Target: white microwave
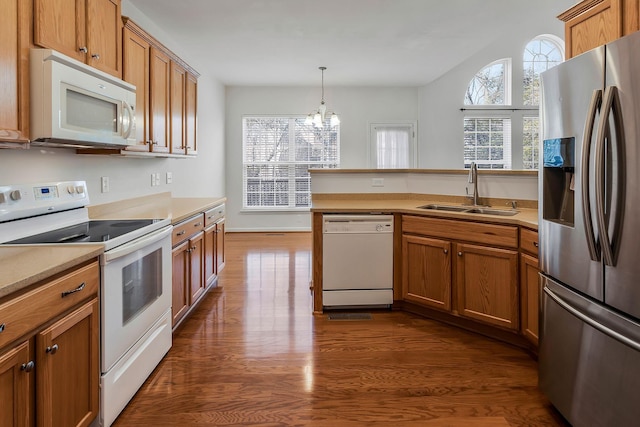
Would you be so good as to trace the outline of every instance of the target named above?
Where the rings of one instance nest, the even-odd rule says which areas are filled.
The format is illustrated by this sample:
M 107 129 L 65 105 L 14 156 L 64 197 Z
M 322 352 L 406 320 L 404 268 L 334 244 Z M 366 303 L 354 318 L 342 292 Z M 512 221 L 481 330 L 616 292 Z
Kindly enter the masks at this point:
M 50 49 L 30 49 L 30 128 L 31 144 L 80 148 L 122 148 L 135 143 L 135 119 L 136 87 L 124 81 Z

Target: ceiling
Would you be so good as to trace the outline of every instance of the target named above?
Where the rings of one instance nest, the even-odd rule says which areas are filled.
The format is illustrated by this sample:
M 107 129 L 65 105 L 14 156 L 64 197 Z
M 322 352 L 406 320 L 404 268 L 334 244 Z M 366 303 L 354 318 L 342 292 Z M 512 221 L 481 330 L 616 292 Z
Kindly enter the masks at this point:
M 429 83 L 500 37 L 504 37 L 525 20 L 540 19 L 555 20 L 558 14 L 572 5 L 575 0 L 273 0 L 128 0 L 131 4 L 161 28 L 191 56 L 198 55 L 198 68 L 207 67 L 224 85 L 261 86 L 298 86 L 317 85 L 320 80 L 319 66 L 326 66 L 325 81 L 326 86 L 420 86 Z

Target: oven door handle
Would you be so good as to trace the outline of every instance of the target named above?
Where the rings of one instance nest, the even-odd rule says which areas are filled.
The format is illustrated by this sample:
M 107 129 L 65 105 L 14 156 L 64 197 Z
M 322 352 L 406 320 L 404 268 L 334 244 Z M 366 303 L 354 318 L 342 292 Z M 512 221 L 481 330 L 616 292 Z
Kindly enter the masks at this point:
M 120 258 L 139 250 L 164 239 L 170 236 L 172 232 L 172 227 L 165 227 L 156 231 L 155 231 L 133 241 L 117 247 L 104 253 L 103 259 L 105 264 L 116 259 Z

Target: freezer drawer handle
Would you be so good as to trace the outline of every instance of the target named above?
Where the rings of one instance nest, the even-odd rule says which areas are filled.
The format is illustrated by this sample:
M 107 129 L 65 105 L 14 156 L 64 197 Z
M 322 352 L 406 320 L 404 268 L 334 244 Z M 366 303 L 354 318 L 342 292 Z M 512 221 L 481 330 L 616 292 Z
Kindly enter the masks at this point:
M 636 342 L 598 322 L 587 316 L 567 303 L 563 300 L 547 287 L 545 287 L 544 292 L 559 305 L 568 312 L 592 327 L 626 345 L 640 352 L 640 343 Z

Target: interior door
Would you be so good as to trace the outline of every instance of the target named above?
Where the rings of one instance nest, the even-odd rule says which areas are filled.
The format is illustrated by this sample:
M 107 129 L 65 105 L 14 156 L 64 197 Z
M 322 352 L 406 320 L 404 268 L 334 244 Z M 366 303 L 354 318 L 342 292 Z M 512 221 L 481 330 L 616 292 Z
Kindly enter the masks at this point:
M 602 269 L 595 236 L 592 240 L 596 253 L 592 260 L 588 243 L 589 238 L 587 226 L 594 223 L 588 217 L 595 218 L 595 210 L 591 206 L 595 198 L 593 187 L 595 165 L 592 147 L 596 131 L 590 139 L 587 128 L 587 142 L 583 143 L 586 125 L 592 109 L 596 113 L 592 117 L 597 125 L 599 103 L 596 95 L 601 94 L 604 78 L 604 48 L 598 48 L 542 73 L 542 125 L 543 145 L 539 199 L 542 203 L 539 225 L 541 270 L 554 278 L 599 300 L 603 300 Z M 545 151 L 549 148 L 548 142 L 560 139 L 573 142 L 565 155 L 573 158 L 573 166 L 568 168 L 546 167 L 547 158 L 554 154 Z M 571 205 L 571 213 L 560 217 L 554 214 L 554 205 Z M 584 166 L 581 161 L 586 154 L 588 161 Z M 588 182 L 583 184 L 583 173 Z M 592 234 L 597 237 L 597 227 Z M 587 203 L 587 211 L 582 209 Z

